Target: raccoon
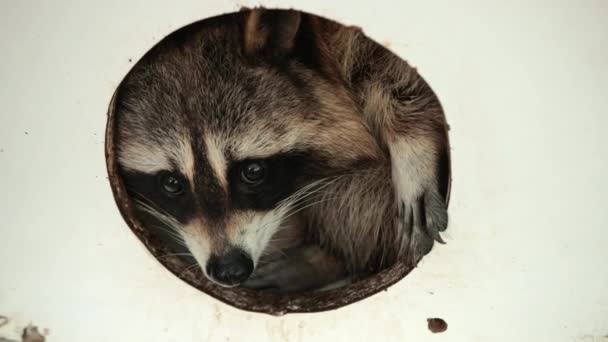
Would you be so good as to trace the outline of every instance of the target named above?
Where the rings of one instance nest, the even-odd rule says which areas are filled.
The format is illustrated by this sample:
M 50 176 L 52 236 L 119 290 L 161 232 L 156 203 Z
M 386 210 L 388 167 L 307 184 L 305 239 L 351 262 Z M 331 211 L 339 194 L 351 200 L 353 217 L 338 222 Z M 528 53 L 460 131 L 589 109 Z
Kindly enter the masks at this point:
M 212 282 L 225 287 L 241 286 L 290 292 L 341 286 L 401 261 L 413 266 L 439 242 L 448 222 L 446 205 L 448 149 L 445 120 L 438 98 L 413 67 L 356 29 L 302 11 L 253 8 L 196 22 L 171 34 L 147 52 L 122 81 L 116 93 L 117 156 L 121 176 L 144 224 L 174 238 L 176 250 L 181 248 Z

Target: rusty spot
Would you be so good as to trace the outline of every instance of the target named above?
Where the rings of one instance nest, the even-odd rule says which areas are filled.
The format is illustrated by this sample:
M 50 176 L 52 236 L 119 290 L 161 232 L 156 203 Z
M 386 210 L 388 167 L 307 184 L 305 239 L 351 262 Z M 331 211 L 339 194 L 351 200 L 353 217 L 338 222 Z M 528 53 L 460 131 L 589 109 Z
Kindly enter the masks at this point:
M 427 319 L 428 329 L 433 333 L 442 333 L 446 331 L 448 326 L 446 322 L 443 319 L 439 318 L 429 318 Z
M 37 327 L 35 326 L 29 325 L 23 330 L 22 337 L 22 342 L 45 342 L 45 337 L 39 332 Z

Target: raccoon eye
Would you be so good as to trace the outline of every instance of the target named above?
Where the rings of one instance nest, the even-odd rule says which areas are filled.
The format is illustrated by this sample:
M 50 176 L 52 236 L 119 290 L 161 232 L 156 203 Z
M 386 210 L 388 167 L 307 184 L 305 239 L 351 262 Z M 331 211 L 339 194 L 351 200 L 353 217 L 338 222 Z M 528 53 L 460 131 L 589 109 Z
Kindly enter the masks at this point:
M 170 195 L 178 195 L 183 192 L 184 188 L 179 178 L 172 174 L 168 173 L 162 175 L 160 179 L 160 184 L 163 191 Z
M 265 180 L 267 172 L 266 171 L 266 164 L 261 161 L 255 161 L 257 162 L 252 162 L 245 165 L 241 170 L 241 180 L 245 183 L 249 185 L 257 185 L 261 183 Z

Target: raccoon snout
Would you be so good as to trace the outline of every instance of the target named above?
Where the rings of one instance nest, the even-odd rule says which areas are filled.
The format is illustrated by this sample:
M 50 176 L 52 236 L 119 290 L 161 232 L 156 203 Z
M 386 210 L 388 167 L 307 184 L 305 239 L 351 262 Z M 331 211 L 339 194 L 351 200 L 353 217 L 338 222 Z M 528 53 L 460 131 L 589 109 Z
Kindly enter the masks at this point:
M 246 280 L 252 273 L 254 268 L 254 264 L 250 256 L 244 251 L 240 249 L 234 249 L 223 255 L 219 256 L 215 255 L 211 256 L 207 263 L 206 270 L 209 277 L 214 281 L 220 285 L 228 287 L 238 286 Z

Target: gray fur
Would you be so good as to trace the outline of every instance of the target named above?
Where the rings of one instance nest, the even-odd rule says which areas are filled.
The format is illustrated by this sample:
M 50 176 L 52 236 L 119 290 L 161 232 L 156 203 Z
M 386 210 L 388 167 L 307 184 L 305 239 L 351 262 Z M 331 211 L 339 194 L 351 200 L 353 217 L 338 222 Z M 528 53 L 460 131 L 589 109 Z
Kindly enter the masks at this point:
M 200 172 L 187 166 L 195 155 L 204 157 L 212 141 L 214 176 L 227 194 L 225 164 L 234 159 L 268 157 L 282 152 L 303 151 L 327 162 L 323 166 L 329 177 L 317 180 L 324 188 L 311 188 L 306 201 L 292 201 L 289 205 L 266 214 L 228 212 L 226 222 L 239 222 L 226 233 L 214 235 L 206 225 L 203 211 L 188 235 L 205 239 L 210 248 L 224 240 L 263 244 L 256 247 L 268 250 L 278 249 L 268 237 L 283 233 L 297 243 L 312 241 L 322 248 L 312 253 L 299 250 L 270 266 L 261 264 L 248 285 L 255 287 L 279 283 L 284 291 L 301 290 L 300 282 L 308 287 L 321 287 L 340 280 L 335 276 L 321 277 L 311 283 L 309 277 L 320 265 L 330 265 L 335 275 L 364 276 L 402 259 L 414 265 L 433 247 L 433 241 L 443 242 L 439 234 L 447 228 L 447 214 L 443 190 L 439 188 L 438 171 L 440 159 L 446 152 L 445 120 L 439 102 L 429 87 L 413 68 L 390 52 L 364 36 L 361 32 L 306 13 L 254 9 L 198 23 L 167 38 L 147 54 L 133 69 L 120 87 L 117 106 L 118 158 L 122 168 L 148 173 L 175 167 L 187 174 Z M 300 44 L 296 36 L 305 30 L 315 37 L 316 60 L 312 66 L 300 61 L 280 60 L 281 68 L 273 66 L 277 59 L 286 58 Z M 270 229 L 261 240 L 242 229 L 258 220 Z M 270 221 L 296 211 L 301 223 L 285 228 L 283 219 L 270 225 Z M 289 27 L 273 37 L 273 21 L 264 22 L 269 13 Z M 192 251 L 201 265 L 209 252 Z M 298 266 L 286 261 L 295 255 L 299 257 Z M 264 252 L 256 254 L 258 264 L 264 262 Z

